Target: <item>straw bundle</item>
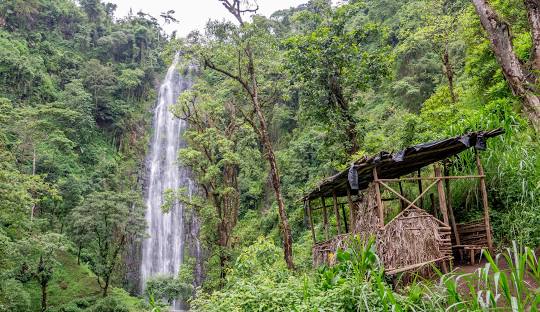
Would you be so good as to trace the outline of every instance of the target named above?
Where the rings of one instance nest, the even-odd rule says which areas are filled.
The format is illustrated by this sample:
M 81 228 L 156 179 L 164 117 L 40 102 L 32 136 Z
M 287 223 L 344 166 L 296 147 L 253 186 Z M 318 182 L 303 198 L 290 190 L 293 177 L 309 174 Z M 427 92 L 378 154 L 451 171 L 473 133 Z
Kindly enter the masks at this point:
M 408 209 L 381 229 L 377 237 L 377 249 L 379 257 L 385 266 L 386 270 L 391 270 L 440 258 L 445 256 L 440 247 L 445 242 L 439 231 L 440 224 L 436 221 L 434 217 L 419 209 Z

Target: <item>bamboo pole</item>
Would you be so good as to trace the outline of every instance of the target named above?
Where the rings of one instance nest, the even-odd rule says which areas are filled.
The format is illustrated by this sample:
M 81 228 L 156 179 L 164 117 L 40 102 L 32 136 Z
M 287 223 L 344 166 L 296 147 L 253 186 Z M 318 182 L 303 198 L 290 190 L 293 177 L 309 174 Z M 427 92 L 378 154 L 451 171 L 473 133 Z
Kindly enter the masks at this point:
M 333 192 L 333 201 L 334 213 L 336 217 L 336 220 L 337 232 L 339 236 L 341 233 L 341 228 L 340 213 L 339 213 L 337 197 L 335 190 Z
M 343 219 L 345 228 L 345 233 L 348 233 L 349 231 L 347 219 L 347 216 L 345 210 L 345 205 L 344 203 L 341 204 L 341 208 L 344 220 Z
M 350 231 L 352 232 L 355 226 L 355 222 L 354 205 L 352 200 L 350 188 L 347 185 L 347 198 L 350 210 Z
M 482 195 L 482 199 L 484 211 L 484 222 L 486 230 L 486 236 L 489 250 L 492 255 L 493 253 L 493 245 L 491 233 L 490 221 L 489 210 L 487 190 L 484 176 L 480 180 L 480 187 Z M 477 150 L 475 149 L 476 162 L 479 175 L 485 176 L 484 170 Z
M 417 174 L 418 180 L 418 184 L 419 194 L 422 194 L 423 192 L 422 187 L 421 170 L 422 169 L 418 169 Z M 420 200 L 419 204 L 422 209 L 423 207 L 423 198 L 420 198 Z
M 416 207 L 414 208 L 422 209 L 414 204 L 415 203 L 419 200 L 436 184 L 437 184 L 437 180 L 431 184 L 419 195 L 411 202 L 406 198 L 401 196 L 398 192 L 394 190 L 389 186 L 380 180 L 378 180 L 380 184 L 392 192 L 397 196 L 401 198 L 410 204 L 403 210 L 406 210 L 411 207 Z
M 437 182 L 437 189 L 439 197 L 439 207 L 443 218 L 443 222 L 448 225 L 449 224 L 449 220 L 447 208 L 446 203 L 446 198 L 444 190 L 443 182 L 440 178 Z M 435 165 L 434 163 L 435 176 L 441 177 L 439 176 L 443 175 L 441 173 L 441 169 L 438 163 L 436 163 Z
M 428 180 L 436 180 L 441 179 L 445 180 L 448 179 L 452 180 L 459 179 L 469 179 L 486 177 L 483 175 L 464 175 L 462 176 L 453 176 L 429 177 L 423 176 L 425 177 L 407 177 L 401 178 L 383 179 L 379 179 L 379 181 L 388 182 L 400 182 Z
M 402 197 L 404 197 L 404 193 L 402 183 L 402 181 L 399 181 L 399 190 Z M 401 211 L 403 211 L 405 207 L 405 203 L 403 199 L 400 198 L 400 205 Z
M 307 200 L 307 208 L 309 221 L 312 235 L 313 243 L 316 244 L 316 238 L 315 231 L 313 225 L 312 213 L 311 208 L 311 201 L 309 200 Z
M 445 185 L 447 196 L 447 206 L 449 214 L 451 225 L 454 233 L 454 237 L 457 245 L 461 245 L 460 240 L 459 234 L 457 229 L 457 225 L 455 219 L 451 202 L 451 195 L 450 182 L 447 178 L 447 180 L 445 180 Z M 444 165 L 444 167 L 443 172 L 446 177 L 448 174 L 448 169 L 446 165 Z
M 323 209 L 323 224 L 325 235 L 325 240 L 327 240 L 329 239 L 328 214 L 324 196 L 320 198 L 322 199 L 321 200 Z
M 415 269 L 434 262 L 443 261 L 449 258 L 450 257 L 447 256 L 439 258 L 432 260 L 426 261 L 421 263 L 410 265 L 400 268 L 389 270 L 384 272 L 388 275 L 392 275 L 403 272 Z
M 378 209 L 379 224 L 380 228 L 384 226 L 384 208 L 383 203 L 381 199 L 380 185 L 379 184 L 377 169 L 373 167 L 373 175 L 375 186 L 376 197 Z

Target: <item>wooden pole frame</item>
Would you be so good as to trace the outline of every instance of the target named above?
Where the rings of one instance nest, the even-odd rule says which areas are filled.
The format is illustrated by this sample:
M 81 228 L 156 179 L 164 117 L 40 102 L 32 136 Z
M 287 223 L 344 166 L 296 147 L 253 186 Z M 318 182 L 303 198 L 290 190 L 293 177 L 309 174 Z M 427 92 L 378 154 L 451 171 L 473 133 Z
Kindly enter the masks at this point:
M 431 184 L 419 195 L 415 198 L 412 202 L 406 198 L 402 196 L 395 190 L 391 187 L 386 184 L 381 180 L 377 180 L 379 184 L 383 186 L 393 193 L 401 199 L 403 199 L 408 205 L 404 210 L 406 210 L 411 207 L 412 207 L 420 209 L 423 209 L 416 205 L 414 204 L 425 195 L 438 181 L 436 181 Z
M 378 178 L 378 175 L 377 168 L 373 168 L 373 175 L 375 186 L 376 197 L 378 209 L 379 225 L 379 227 L 384 227 L 384 206 L 383 202 L 381 198 L 380 186 L 380 182 Z
M 317 243 L 316 238 L 315 230 L 314 229 L 312 215 L 311 206 L 311 202 L 312 201 L 308 200 L 305 201 L 305 205 L 307 201 L 307 207 L 309 222 L 311 230 L 313 242 L 315 244 Z
M 355 224 L 355 217 L 354 208 L 354 204 L 352 200 L 351 191 L 349 186 L 347 186 L 347 198 L 350 210 L 350 232 L 352 232 L 354 228 Z
M 439 207 L 442 214 L 443 220 L 445 224 L 449 225 L 449 219 L 448 212 L 446 204 L 446 195 L 444 191 L 444 187 L 442 179 L 438 179 L 437 182 L 437 189 L 439 197 Z M 434 164 L 434 168 L 435 176 L 437 177 L 442 177 L 440 165 L 437 163 Z
M 419 194 L 423 194 L 422 178 L 421 175 L 421 170 L 420 167 L 417 171 L 418 182 L 418 186 Z M 423 199 L 424 198 L 420 197 L 420 201 L 419 204 L 422 209 L 423 207 Z
M 450 180 L 446 179 L 445 182 L 445 190 L 448 195 L 447 198 L 447 206 L 451 224 L 452 229 L 454 233 L 454 237 L 457 245 L 461 245 L 460 238 L 457 228 L 457 225 L 453 211 L 451 200 Z M 443 164 L 443 174 L 448 177 L 448 169 L 446 165 L 447 164 Z
M 341 205 L 341 208 L 343 216 L 344 225 L 345 229 L 345 233 L 348 233 L 349 231 L 348 223 L 347 221 L 347 217 L 345 209 L 345 205 L 343 202 Z
M 479 154 L 476 148 L 475 149 L 476 162 L 479 175 L 484 176 L 480 180 L 480 188 L 482 195 L 482 200 L 484 212 L 484 222 L 486 230 L 486 236 L 487 240 L 488 248 L 491 254 L 493 254 L 493 243 L 491 233 L 490 221 L 489 210 L 488 197 L 486 185 L 485 180 L 485 175 L 484 171 Z
M 429 177 L 425 176 L 421 177 L 406 177 L 402 178 L 386 179 L 379 179 L 379 181 L 388 182 L 400 182 L 424 180 L 434 180 L 443 179 L 441 180 L 450 179 L 448 180 L 457 179 L 465 179 L 482 178 L 486 176 L 484 175 L 465 175 L 463 176 L 445 176 L 435 177 L 437 176 Z
M 341 233 L 341 220 L 339 211 L 338 206 L 337 196 L 335 190 L 333 192 L 333 203 L 334 213 L 336 217 L 336 222 L 337 232 L 339 236 Z
M 329 232 L 328 217 L 328 213 L 325 201 L 325 196 L 321 197 L 321 201 L 323 209 L 323 226 L 325 234 L 325 240 L 328 240 L 329 238 Z
M 404 193 L 403 188 L 402 181 L 399 181 L 399 189 L 400 195 L 404 197 Z M 400 198 L 400 206 L 402 212 L 405 208 L 405 202 L 404 200 Z

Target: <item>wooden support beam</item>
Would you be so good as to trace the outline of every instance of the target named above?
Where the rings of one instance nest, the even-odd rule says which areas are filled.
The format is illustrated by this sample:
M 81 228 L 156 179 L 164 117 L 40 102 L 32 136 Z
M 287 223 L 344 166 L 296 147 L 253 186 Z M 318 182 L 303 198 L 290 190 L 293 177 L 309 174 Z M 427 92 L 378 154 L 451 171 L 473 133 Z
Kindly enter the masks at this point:
M 439 218 L 437 211 L 435 207 L 435 203 L 434 194 L 432 193 L 429 194 L 430 200 L 430 207 L 431 211 L 435 217 Z
M 329 233 L 328 218 L 328 214 L 326 205 L 324 196 L 323 198 L 322 196 L 321 199 L 323 210 L 323 226 L 325 234 L 325 240 L 328 240 L 329 238 Z
M 404 193 L 402 183 L 402 181 L 399 181 L 399 188 L 400 194 L 403 198 L 404 197 Z M 403 211 L 405 207 L 405 202 L 401 197 L 400 200 L 400 205 L 401 211 Z
M 404 210 L 410 209 L 408 208 L 413 207 L 420 209 L 422 209 L 414 204 L 425 195 L 438 181 L 436 181 L 431 184 L 418 196 L 411 202 L 407 198 L 403 197 L 402 199 L 406 201 L 409 204 Z M 380 180 L 378 180 L 380 184 L 387 188 L 388 189 L 399 197 L 401 196 L 401 195 L 386 184 Z
M 480 180 L 480 188 L 482 195 L 482 199 L 484 211 L 484 222 L 486 229 L 488 248 L 491 254 L 493 255 L 493 245 L 491 233 L 490 220 L 489 212 L 488 197 L 486 185 L 485 181 L 485 177 L 481 177 Z M 478 152 L 475 147 L 476 162 L 479 175 L 485 176 L 484 169 L 483 168 Z
M 345 233 L 348 233 L 349 231 L 348 225 L 346 212 L 345 209 L 345 204 L 343 203 L 342 202 L 341 207 L 343 218 L 345 229 Z
M 483 175 L 475 175 L 453 176 L 449 176 L 445 175 L 446 176 L 437 177 L 433 176 L 435 177 L 428 176 L 430 177 L 423 176 L 425 177 L 405 177 L 401 178 L 383 179 L 379 179 L 380 181 L 387 182 L 405 182 L 409 181 L 436 180 L 441 179 L 446 180 L 469 179 L 479 178 L 486 177 Z
M 406 266 L 405 267 L 393 269 L 385 271 L 385 274 L 390 275 L 392 275 L 403 272 L 419 268 L 428 264 L 446 260 L 450 257 L 447 256 L 436 259 L 427 261 L 420 263 L 415 264 Z
M 336 217 L 336 222 L 338 236 L 339 235 L 341 234 L 341 220 L 339 211 L 338 206 L 337 196 L 335 190 L 333 192 L 333 201 L 334 213 Z
M 352 232 L 355 226 L 355 219 L 354 204 L 352 200 L 352 198 L 351 191 L 349 186 L 347 186 L 347 198 L 350 211 L 350 231 Z
M 454 235 L 455 240 L 457 245 L 461 245 L 459 234 L 457 229 L 457 225 L 455 219 L 451 202 L 451 195 L 450 182 L 447 178 L 445 181 L 445 185 L 447 197 L 447 206 L 451 224 Z M 443 172 L 446 177 L 448 174 L 448 169 L 446 165 L 444 163 Z
M 423 194 L 422 184 L 421 173 L 421 169 L 418 169 L 417 174 L 418 180 L 418 184 L 419 194 Z M 420 197 L 420 202 L 419 206 L 423 208 L 423 199 L 424 198 Z
M 310 200 L 306 200 L 305 203 L 305 205 L 307 201 L 307 207 L 309 222 L 312 235 L 313 243 L 316 244 L 316 237 L 314 228 L 313 223 L 311 207 L 311 202 Z
M 378 180 L 380 184 L 391 192 L 395 194 L 400 200 L 404 201 L 412 205 L 410 205 L 406 208 L 412 207 L 410 206 L 420 209 L 422 208 L 420 208 L 414 204 L 415 203 L 408 200 L 408 199 L 401 195 L 395 190 L 391 187 L 380 180 Z M 405 210 L 404 208 L 403 210 Z
M 373 168 L 373 179 L 375 184 L 375 188 L 377 204 L 378 208 L 379 226 L 382 227 L 384 226 L 384 205 L 382 199 L 381 201 L 380 183 L 378 179 L 378 175 L 377 168 Z
M 438 181 L 437 179 L 437 188 L 439 199 L 439 207 L 443 218 L 443 222 L 448 225 L 449 224 L 449 220 L 447 208 L 446 203 L 446 195 L 445 195 L 443 182 L 440 178 Z M 434 163 L 435 176 L 438 177 L 442 176 L 441 171 L 441 169 L 438 163 Z

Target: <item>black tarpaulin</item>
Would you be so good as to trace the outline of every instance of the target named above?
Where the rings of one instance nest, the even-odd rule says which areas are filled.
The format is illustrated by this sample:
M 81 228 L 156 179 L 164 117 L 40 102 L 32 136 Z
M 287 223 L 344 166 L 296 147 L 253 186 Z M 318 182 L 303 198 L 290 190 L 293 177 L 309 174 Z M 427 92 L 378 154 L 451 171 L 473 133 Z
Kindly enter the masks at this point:
M 355 162 L 350 168 L 331 177 L 325 179 L 313 190 L 304 197 L 304 199 L 313 199 L 323 197 L 331 197 L 334 191 L 339 196 L 346 196 L 348 186 L 352 190 L 362 190 L 366 188 L 373 179 L 372 169 L 376 167 L 379 173 L 379 178 L 398 178 L 416 171 L 421 168 L 428 165 L 455 155 L 469 148 L 474 147 L 479 150 L 486 150 L 486 139 L 505 133 L 501 128 L 489 131 L 482 131 L 474 132 L 451 138 L 424 143 L 409 147 L 395 153 L 390 153 L 383 151 L 371 157 L 365 157 Z

